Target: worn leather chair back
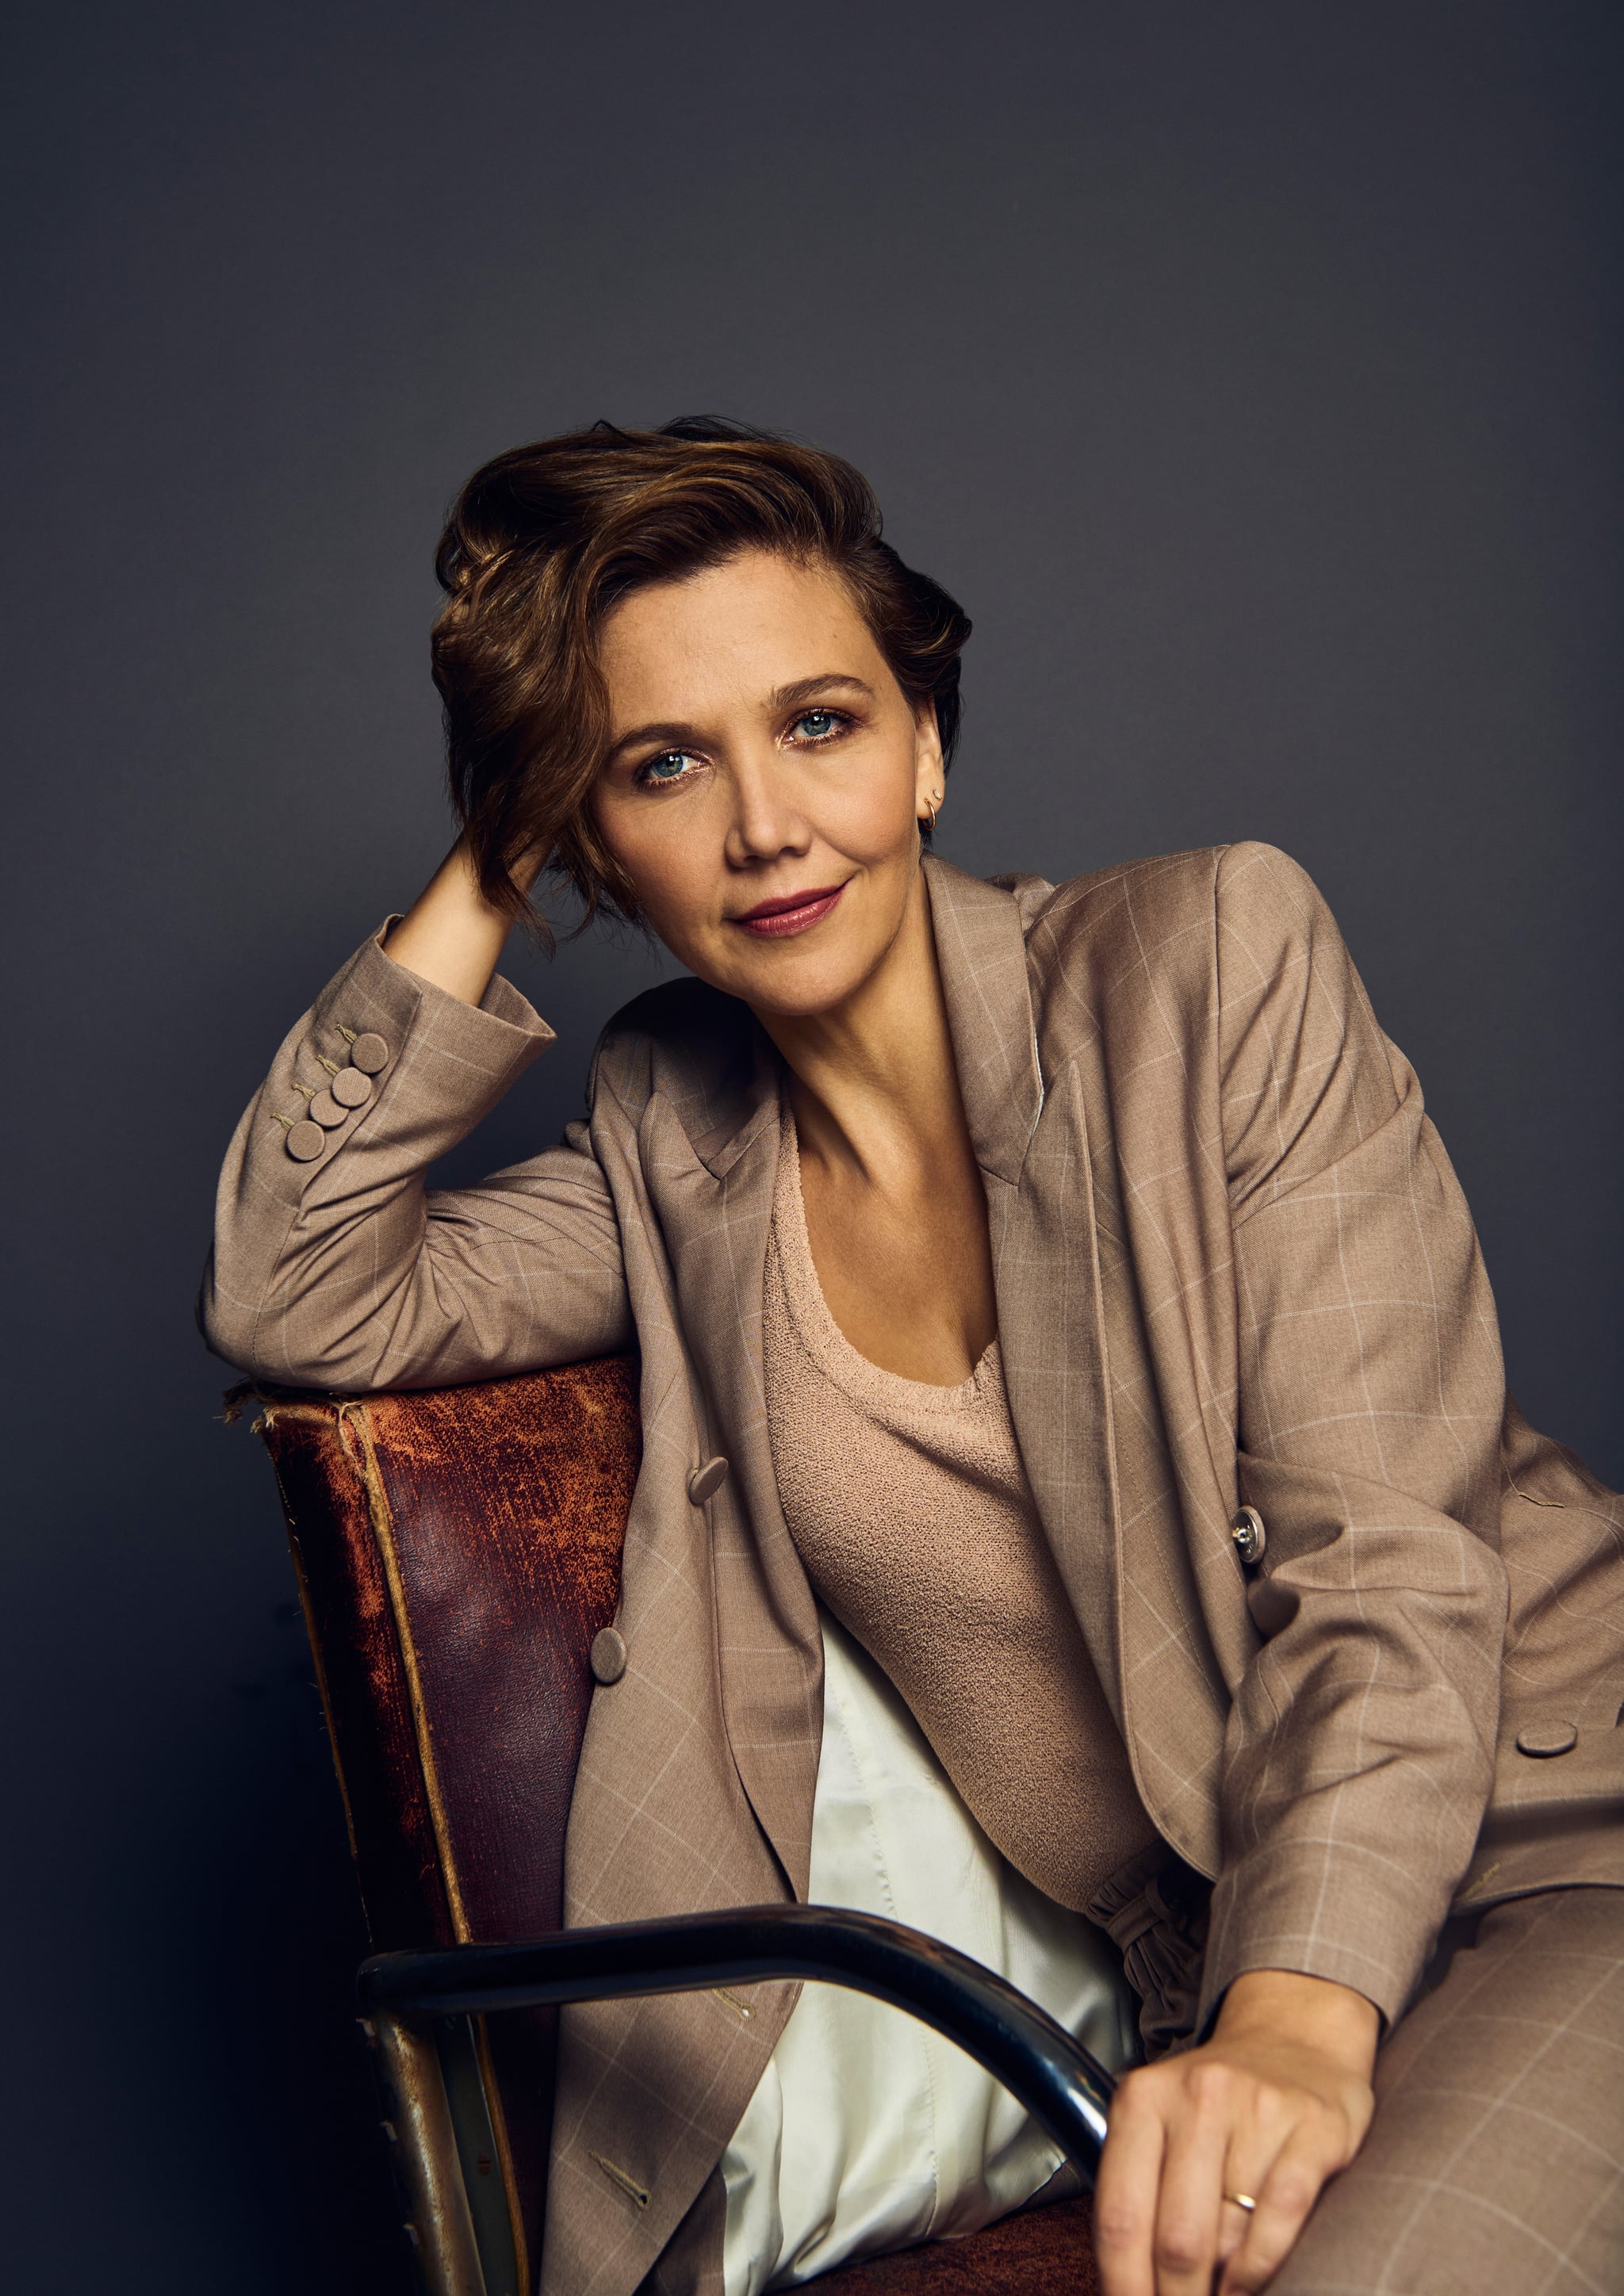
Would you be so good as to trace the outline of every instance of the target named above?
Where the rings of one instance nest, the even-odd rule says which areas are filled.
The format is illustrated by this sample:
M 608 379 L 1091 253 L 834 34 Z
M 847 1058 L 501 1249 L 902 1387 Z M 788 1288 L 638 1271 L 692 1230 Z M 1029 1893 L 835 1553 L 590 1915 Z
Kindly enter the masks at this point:
M 349 1398 L 267 1395 L 258 1424 L 276 1467 L 372 1939 L 376 1951 L 538 1937 L 561 1927 L 563 1839 L 591 1690 L 588 1645 L 617 1610 L 624 1529 L 641 1452 L 635 1365 L 621 1357 L 456 1390 Z M 544 2205 L 555 2053 L 555 2012 L 530 2011 L 473 2023 L 495 2152 L 478 2155 L 474 2176 L 502 2183 L 521 2286 L 533 2286 Z

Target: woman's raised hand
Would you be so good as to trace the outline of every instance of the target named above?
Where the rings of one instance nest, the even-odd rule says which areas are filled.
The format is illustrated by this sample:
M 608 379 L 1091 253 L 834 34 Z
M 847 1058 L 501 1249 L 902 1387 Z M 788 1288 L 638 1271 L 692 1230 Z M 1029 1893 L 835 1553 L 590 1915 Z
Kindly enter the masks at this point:
M 486 900 L 465 844 L 460 838 L 410 910 L 390 931 L 383 943 L 385 953 L 398 964 L 463 1001 L 477 1006 L 486 995 L 514 919 Z M 521 890 L 529 891 L 545 858 L 538 851 L 513 870 Z
M 1218 2296 L 1263 2290 L 1289 2254 L 1325 2181 L 1353 2160 L 1374 2109 L 1370 2083 L 1380 2021 L 1375 2008 L 1358 1993 L 1327 1980 L 1281 1972 L 1258 1970 L 1235 1980 L 1208 2043 L 1127 2075 L 1113 2100 L 1095 2196 L 1094 2236 L 1104 2296 L 1209 2296 L 1217 2273 Z

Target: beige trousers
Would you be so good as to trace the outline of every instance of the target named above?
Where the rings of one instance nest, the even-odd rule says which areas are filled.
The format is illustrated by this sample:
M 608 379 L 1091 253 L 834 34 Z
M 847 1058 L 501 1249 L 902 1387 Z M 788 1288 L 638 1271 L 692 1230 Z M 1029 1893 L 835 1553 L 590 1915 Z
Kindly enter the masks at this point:
M 1456 1953 L 1441 1981 L 1402 2019 L 1377 2061 L 1375 2119 L 1359 2158 L 1326 2191 L 1270 2296 L 1618 2296 L 1624 2288 L 1624 1890 L 1578 1887 L 1513 1901 L 1484 1915 L 1472 1946 Z

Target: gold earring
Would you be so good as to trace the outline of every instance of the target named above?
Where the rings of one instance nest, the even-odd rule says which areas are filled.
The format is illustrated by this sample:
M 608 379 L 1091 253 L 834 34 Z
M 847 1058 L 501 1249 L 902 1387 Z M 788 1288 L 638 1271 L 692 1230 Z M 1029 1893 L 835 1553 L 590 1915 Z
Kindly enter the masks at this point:
M 943 792 L 938 791 L 932 793 L 931 799 L 927 800 L 930 808 L 928 827 L 933 833 Z

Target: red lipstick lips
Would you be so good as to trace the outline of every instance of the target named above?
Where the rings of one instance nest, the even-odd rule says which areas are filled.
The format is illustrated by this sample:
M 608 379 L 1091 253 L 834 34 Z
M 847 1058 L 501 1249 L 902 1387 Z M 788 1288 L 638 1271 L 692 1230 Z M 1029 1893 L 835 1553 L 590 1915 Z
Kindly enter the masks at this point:
M 818 922 L 832 911 L 844 889 L 843 884 L 827 888 L 806 890 L 761 902 L 750 911 L 734 920 L 742 929 L 757 937 L 786 937 L 800 933 Z

